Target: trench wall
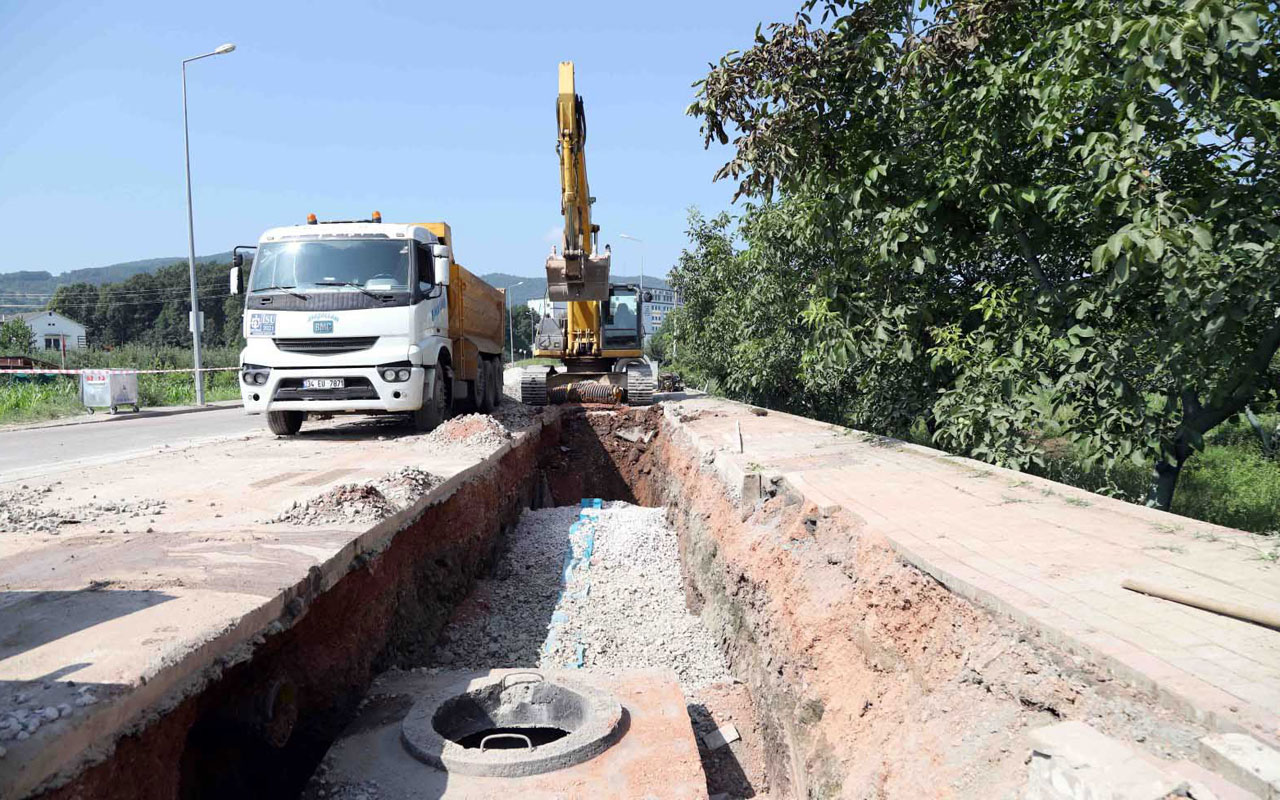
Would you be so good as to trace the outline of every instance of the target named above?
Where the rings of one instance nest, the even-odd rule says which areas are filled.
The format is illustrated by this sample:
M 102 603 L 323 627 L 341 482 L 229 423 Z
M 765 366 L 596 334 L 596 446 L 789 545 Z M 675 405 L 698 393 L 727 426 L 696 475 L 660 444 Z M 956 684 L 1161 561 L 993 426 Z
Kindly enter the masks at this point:
M 1118 680 L 1104 668 L 1061 651 L 1012 621 L 973 605 L 898 557 L 886 539 L 843 510 L 820 510 L 782 481 L 746 493 L 716 467 L 715 451 L 688 434 L 679 407 L 564 416 L 564 457 L 548 461 L 556 503 L 575 503 L 580 496 L 619 497 L 609 489 L 625 483 L 628 494 L 618 498 L 665 508 L 679 534 L 688 604 L 718 638 L 736 677 L 749 685 L 763 735 L 771 797 L 1013 796 L 1026 783 L 1027 731 L 1063 719 L 1080 719 L 1163 756 L 1189 757 L 1203 729 L 1155 705 L 1149 695 Z
M 547 424 L 537 436 L 524 438 L 484 471 L 471 476 L 442 501 L 426 506 L 380 553 L 356 555 L 346 574 L 328 590 L 318 594 L 306 581 L 293 588 L 286 613 L 260 640 L 251 658 L 228 668 L 211 667 L 203 690 L 186 697 L 171 710 L 115 743 L 114 753 L 60 787 L 40 795 L 47 799 L 101 798 L 141 800 L 180 798 L 277 798 L 297 796 L 316 764 L 349 720 L 374 675 L 392 666 L 410 667 L 422 662 L 452 609 L 487 565 L 497 539 L 514 525 L 538 492 L 539 461 L 559 440 L 559 420 L 547 414 Z M 286 745 L 277 748 L 266 742 L 254 722 L 269 690 L 283 680 L 295 687 L 297 721 Z

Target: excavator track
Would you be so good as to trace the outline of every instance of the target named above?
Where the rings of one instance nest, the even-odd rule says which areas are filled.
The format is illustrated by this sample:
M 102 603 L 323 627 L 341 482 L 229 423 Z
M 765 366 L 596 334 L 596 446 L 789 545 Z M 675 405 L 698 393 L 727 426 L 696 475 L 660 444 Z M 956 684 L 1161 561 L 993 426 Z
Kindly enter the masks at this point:
M 533 406 L 544 406 L 548 404 L 547 378 L 549 372 L 544 368 L 526 368 L 521 375 L 520 391 L 522 403 Z
M 655 389 L 655 383 L 652 372 L 648 364 L 633 364 L 628 366 L 626 373 L 627 380 L 626 399 L 628 405 L 637 406 L 646 406 L 653 404 L 653 396 Z

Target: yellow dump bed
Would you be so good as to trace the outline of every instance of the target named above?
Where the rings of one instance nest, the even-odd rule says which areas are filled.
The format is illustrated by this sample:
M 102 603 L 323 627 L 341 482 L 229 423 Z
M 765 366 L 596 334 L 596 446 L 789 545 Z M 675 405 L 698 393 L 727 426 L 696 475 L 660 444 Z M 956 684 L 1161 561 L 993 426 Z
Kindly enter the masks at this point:
M 503 291 L 493 287 L 455 261 L 452 264 L 448 291 L 449 337 L 453 341 L 455 378 L 465 380 L 476 380 L 480 356 L 500 356 L 505 342 L 505 296 Z M 451 231 L 447 223 L 422 223 L 444 243 L 454 248 Z

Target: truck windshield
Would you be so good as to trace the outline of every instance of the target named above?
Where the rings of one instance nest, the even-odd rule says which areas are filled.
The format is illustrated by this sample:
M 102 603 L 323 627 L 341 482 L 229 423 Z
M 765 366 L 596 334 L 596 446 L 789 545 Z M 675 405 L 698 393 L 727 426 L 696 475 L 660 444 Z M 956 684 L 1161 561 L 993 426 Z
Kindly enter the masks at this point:
M 285 288 L 292 289 L 320 289 L 332 291 L 407 291 L 409 287 L 409 241 L 382 239 L 290 241 L 263 244 L 258 248 L 252 272 L 250 292 Z

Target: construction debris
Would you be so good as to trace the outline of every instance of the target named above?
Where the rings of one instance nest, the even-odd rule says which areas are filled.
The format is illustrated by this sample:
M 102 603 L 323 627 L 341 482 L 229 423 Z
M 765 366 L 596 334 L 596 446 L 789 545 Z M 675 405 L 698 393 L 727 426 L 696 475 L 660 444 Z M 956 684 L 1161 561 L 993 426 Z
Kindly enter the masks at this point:
M 714 730 L 703 736 L 703 742 L 708 749 L 713 751 L 733 742 L 738 741 L 741 737 L 735 725 L 729 723 Z
M 63 527 L 85 523 L 107 524 L 113 522 L 124 522 L 131 518 L 152 517 L 164 513 L 168 503 L 155 499 L 119 500 L 94 502 L 70 506 L 57 503 L 53 498 L 54 488 L 59 482 L 37 487 L 24 484 L 14 489 L 0 491 L 0 532 L 58 534 Z
M 418 499 L 442 483 L 442 479 L 438 476 L 413 467 L 405 467 L 387 474 L 371 484 L 342 484 L 304 502 L 295 502 L 289 509 L 267 522 L 299 525 L 372 524 L 386 518 L 411 505 Z

